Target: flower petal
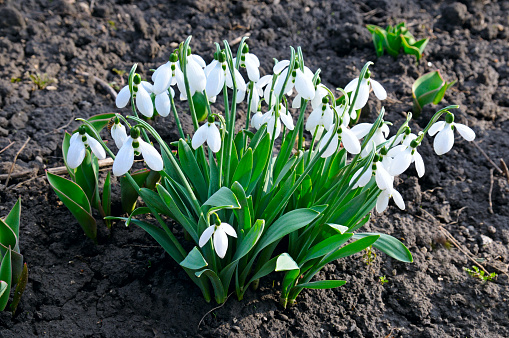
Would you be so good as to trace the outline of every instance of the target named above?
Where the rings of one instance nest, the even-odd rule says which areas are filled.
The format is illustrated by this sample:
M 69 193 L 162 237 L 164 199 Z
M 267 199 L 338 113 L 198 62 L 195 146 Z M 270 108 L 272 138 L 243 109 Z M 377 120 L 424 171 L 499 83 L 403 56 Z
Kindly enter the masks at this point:
M 351 128 L 351 131 L 355 134 L 358 139 L 360 139 L 364 137 L 368 134 L 372 127 L 372 124 L 368 123 L 360 123 Z
M 275 74 L 279 74 L 284 69 L 289 66 L 290 62 L 289 60 L 282 60 L 274 65 L 273 69 L 273 73 Z
M 405 210 L 405 204 L 403 199 L 400 193 L 394 189 L 392 189 L 392 197 L 395 203 L 401 210 Z
M 254 55 L 250 53 L 246 54 L 246 63 L 245 61 L 246 69 L 249 80 L 255 82 L 259 80 L 260 79 L 259 64 L 258 58 Z M 257 63 L 256 61 L 258 61 L 258 65 Z
M 280 112 L 280 118 L 281 120 L 289 130 L 293 130 L 294 128 L 294 123 L 291 114 L 284 111 L 284 108 L 282 108 Z
M 210 148 L 212 152 L 216 153 L 220 150 L 221 146 L 221 135 L 219 130 L 215 124 L 213 123 L 212 123 L 208 125 L 207 136 L 207 143 Z
M 154 171 L 161 171 L 163 168 L 163 161 L 161 156 L 157 150 L 150 144 L 140 138 L 138 139 L 139 145 L 139 149 L 148 167 Z
M 379 82 L 372 79 L 370 79 L 371 86 L 376 97 L 380 100 L 385 100 L 387 97 L 387 92 Z
M 411 151 L 407 146 L 407 149 L 403 151 L 398 153 L 395 157 L 393 162 L 389 170 L 389 172 L 392 176 L 396 176 L 399 175 L 408 169 L 412 161 L 412 158 Z
M 393 179 L 391 175 L 387 172 L 383 166 L 381 162 L 377 163 L 377 169 L 375 173 L 375 177 L 377 185 L 378 186 L 380 190 L 392 189 L 393 183 Z
M 369 98 L 369 89 L 370 89 L 366 79 L 364 79 L 361 83 L 361 84 L 359 88 L 357 97 L 355 101 L 354 108 L 354 110 L 358 110 L 363 108 L 366 104 Z M 354 92 L 353 95 L 355 94 Z
M 381 213 L 386 210 L 389 200 L 389 194 L 388 190 L 383 190 L 377 198 L 376 207 L 376 211 L 379 213 Z
M 454 135 L 451 124 L 446 124 L 444 128 L 437 135 L 434 140 L 433 146 L 435 151 L 437 155 L 442 155 L 450 151 L 452 148 L 454 144 Z
M 193 149 L 197 149 L 199 147 L 207 140 L 208 132 L 208 123 L 205 123 L 205 124 L 199 127 L 192 138 L 192 145 Z
M 171 65 L 168 61 L 167 63 L 163 65 L 157 69 L 158 73 L 157 76 L 154 81 L 153 90 L 154 94 L 159 94 L 166 91 L 170 86 L 172 75 Z
M 157 111 L 161 116 L 165 117 L 169 115 L 171 107 L 171 103 L 168 95 L 165 91 L 155 96 L 155 107 Z
M 454 125 L 457 129 L 459 133 L 465 140 L 469 141 L 473 141 L 475 138 L 475 132 L 469 127 L 463 124 L 455 123 L 454 124 Z
M 212 69 L 207 77 L 206 89 L 207 95 L 210 98 L 216 96 L 220 93 L 224 86 L 225 80 L 225 71 L 222 69 L 221 64 L 218 63 L 216 67 Z
M 202 234 L 199 239 L 199 246 L 202 247 L 207 243 L 213 234 L 216 226 L 212 225 L 208 227 L 207 227 Z
M 70 144 L 67 155 L 67 165 L 72 169 L 74 169 L 81 165 L 86 154 L 85 145 L 82 140 L 82 137 L 78 132 L 73 135 L 71 139 Z
M 224 222 L 220 224 L 220 228 L 228 235 L 232 237 L 233 237 L 237 238 L 237 234 L 235 230 L 230 224 Z
M 297 91 L 304 99 L 309 100 L 313 99 L 315 95 L 315 89 L 312 80 L 304 75 L 304 74 L 299 68 L 296 72 L 295 85 L 295 87 Z
M 332 139 L 329 145 L 325 151 L 321 156 L 323 158 L 327 158 L 334 154 L 335 153 L 337 149 L 339 144 L 339 140 L 337 134 L 333 134 L 334 128 L 331 128 L 327 134 L 328 134 L 331 133 L 329 137 L 329 138 L 332 137 Z M 327 135 L 321 140 L 323 141 L 327 139 L 328 141 Z M 324 147 L 327 141 L 326 141 L 323 144 Z
M 87 133 L 86 134 L 88 144 L 92 151 L 98 159 L 102 159 L 101 160 L 106 158 L 106 154 L 104 149 L 100 143 L 99 141 L 92 137 Z
M 118 149 L 120 149 L 125 141 L 126 141 L 128 136 L 127 135 L 125 126 L 119 123 L 118 124 L 114 124 L 111 129 L 111 135 L 114 140 L 116 145 Z
M 428 133 L 430 136 L 434 136 L 435 134 L 443 129 L 445 125 L 445 121 L 440 121 L 433 124 L 428 131 Z
M 321 117 L 322 113 L 321 109 L 316 109 L 312 111 L 308 118 L 306 123 L 305 128 L 307 131 L 314 132 L 314 131 L 319 124 L 321 120 L 322 116 Z
M 359 79 L 358 77 L 349 82 L 344 88 L 345 92 L 349 93 L 350 92 L 354 92 L 356 90 Z
M 228 245 L 228 240 L 227 236 L 225 232 L 222 228 L 219 227 L 214 233 L 213 239 L 214 243 L 214 248 L 217 254 L 220 258 L 224 258 L 225 255 L 227 251 Z
M 138 91 L 136 94 L 136 106 L 140 112 L 140 113 L 144 115 L 144 116 L 151 117 L 153 116 L 153 109 L 154 111 L 152 100 L 150 96 L 146 90 L 140 85 L 139 87 L 138 85 Z
M 121 89 L 116 98 L 116 104 L 117 108 L 124 108 L 128 103 L 131 97 L 131 93 L 130 92 L 128 84 L 127 86 L 125 86 Z
M 128 172 L 128 170 L 132 167 L 134 160 L 134 150 L 132 144 L 133 140 L 130 135 L 118 152 L 113 164 L 113 173 L 115 176 L 119 176 L 123 175 Z
M 416 170 L 417 172 L 419 177 L 421 177 L 424 175 L 425 171 L 425 167 L 424 162 L 421 155 L 416 151 L 415 152 L 413 156 L 413 159 L 415 163 Z
M 341 134 L 341 138 L 344 148 L 351 154 L 356 154 L 360 153 L 361 149 L 361 147 L 358 139 L 352 131 L 347 128 L 348 127 L 343 126 L 341 129 L 342 130 Z
M 188 59 L 187 70 L 189 85 L 193 88 L 192 93 L 197 91 L 202 93 L 206 86 L 206 77 L 204 71 L 200 65 L 192 59 Z

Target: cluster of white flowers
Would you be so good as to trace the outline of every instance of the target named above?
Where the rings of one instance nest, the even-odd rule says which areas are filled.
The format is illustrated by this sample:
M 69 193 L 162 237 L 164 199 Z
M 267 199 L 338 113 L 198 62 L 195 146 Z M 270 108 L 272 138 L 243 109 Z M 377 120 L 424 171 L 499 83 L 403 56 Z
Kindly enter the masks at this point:
M 171 54 L 168 62 L 157 68 L 151 77 L 153 84 L 143 80 L 136 73 L 131 84 L 121 89 L 116 100 L 116 106 L 123 109 L 132 99 L 140 113 L 151 118 L 156 110 L 160 116 L 169 116 L 175 92 L 172 86 L 177 85 L 181 100 L 187 100 L 197 92 L 203 93 L 210 103 L 215 103 L 217 95 L 227 88 L 236 90 L 236 102 L 248 101 L 248 114 L 252 113 L 251 126 L 258 130 L 265 124 L 270 137 L 278 138 L 284 125 L 289 131 L 295 128 L 291 109 L 300 108 L 304 102 L 310 101 L 312 110 L 305 124 L 305 129 L 313 135 L 313 142 L 319 139 L 318 148 L 324 158 L 331 156 L 342 146 L 348 153 L 365 158 L 375 149 L 375 156 L 367 168 L 362 168 L 354 174 L 350 183 L 354 188 L 366 186 L 374 176 L 380 192 L 375 209 L 380 213 L 386 209 L 391 197 L 399 208 L 404 209 L 405 205 L 400 193 L 394 189 L 394 179 L 414 163 L 419 177 L 423 176 L 425 169 L 423 159 L 417 150 L 424 136 L 412 134 L 409 127 L 388 140 L 390 123 L 382 121 L 361 153 L 361 142 L 371 131 L 373 124 L 362 123 L 349 128 L 351 119 L 357 119 L 357 112 L 366 105 L 371 89 L 379 100 L 386 99 L 387 93 L 381 84 L 373 79 L 368 69 L 363 79 L 355 78 L 343 89 L 346 94 L 342 103 L 335 103 L 332 91 L 320 82 L 318 77 L 297 58 L 293 66 L 289 60 L 278 61 L 274 66 L 271 74 L 260 77 L 259 60 L 245 44 L 239 59 L 232 59 L 247 71 L 247 83 L 239 70 L 234 69 L 233 76 L 228 64 L 225 51 L 216 52 L 211 63 L 207 65 L 201 57 L 188 51 L 184 73 L 176 52 Z M 132 127 L 129 136 L 117 117 L 111 129 L 111 134 L 119 150 L 113 166 L 114 175 L 122 175 L 129 171 L 136 155 L 142 155 L 146 163 L 152 170 L 159 171 L 163 169 L 162 157 L 152 145 L 141 139 L 139 127 Z M 434 141 L 434 149 L 439 156 L 448 152 L 454 144 L 454 127 L 466 140 L 472 141 L 476 135 L 469 127 L 454 122 L 454 115 L 448 112 L 444 121 L 437 122 L 429 128 L 428 133 L 432 136 L 438 133 Z M 83 127 L 71 137 L 68 159 L 68 167 L 75 168 L 81 164 L 85 155 L 87 144 L 98 158 L 105 158 L 106 154 L 98 141 L 89 135 Z M 221 150 L 222 134 L 212 115 L 194 134 L 191 144 L 195 150 L 206 142 L 212 153 Z M 216 253 L 224 258 L 228 243 L 226 235 L 236 236 L 235 230 L 225 223 L 209 226 L 199 239 L 202 247 L 213 235 Z M 296 90 L 290 109 L 282 96 L 290 97 Z

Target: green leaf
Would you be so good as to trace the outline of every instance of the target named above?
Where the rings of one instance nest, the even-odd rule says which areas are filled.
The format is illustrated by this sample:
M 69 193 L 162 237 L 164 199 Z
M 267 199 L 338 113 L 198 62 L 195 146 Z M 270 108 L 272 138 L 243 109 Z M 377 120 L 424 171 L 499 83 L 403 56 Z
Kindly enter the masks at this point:
M 172 214 L 172 216 L 177 222 L 181 224 L 184 228 L 190 235 L 196 243 L 200 240 L 197 231 L 197 225 L 198 224 L 194 223 L 183 214 L 182 211 L 175 202 L 173 198 L 169 192 L 161 185 L 157 185 L 157 190 L 161 198 L 164 202 L 166 206 Z
M 17 202 L 15 204 L 5 219 L 5 222 L 10 228 L 18 239 L 19 235 L 19 228 L 20 224 L 21 208 L 21 198 L 18 198 Z
M 14 232 L 13 231 L 4 220 L 0 219 L 0 243 L 6 248 L 10 247 L 13 248 L 17 246 L 18 240 Z
M 244 231 L 248 231 L 251 227 L 252 222 L 252 218 L 249 206 L 249 202 L 246 196 L 244 189 L 238 182 L 234 182 L 232 186 L 232 191 L 236 196 L 241 208 L 233 210 L 237 218 L 239 225 L 239 229 Z M 239 236 L 240 239 L 243 236 Z
M 454 85 L 455 81 L 448 83 L 444 81 L 439 71 L 437 71 L 426 73 L 417 79 L 412 86 L 413 110 L 416 118 L 420 115 L 423 106 L 431 103 L 438 104 L 444 96 L 447 89 Z
M 214 289 L 216 302 L 220 304 L 224 302 L 226 298 L 226 293 L 221 282 L 221 281 L 215 272 L 209 269 L 204 269 L 206 270 L 199 271 L 194 274 L 199 278 L 203 275 L 207 276 L 210 280 Z
M 131 213 L 135 209 L 137 200 L 139 195 L 135 188 L 130 183 L 126 176 L 121 176 L 120 179 L 121 194 L 122 210 L 126 213 Z M 150 173 L 150 170 L 144 169 L 135 172 L 131 174 L 132 177 L 139 187 L 143 186 L 146 180 Z
M 182 170 L 189 179 L 191 183 L 195 189 L 198 195 L 200 201 L 204 201 L 207 199 L 208 193 L 207 185 L 194 154 L 189 146 L 184 140 L 180 139 L 179 141 L 178 152 L 180 162 Z
M 110 216 L 111 214 L 111 172 L 108 172 L 105 180 L 103 188 L 102 203 L 102 207 L 106 216 Z M 105 220 L 105 222 L 108 228 L 111 228 L 111 223 L 109 220 Z
M 306 253 L 305 257 L 299 263 L 302 267 L 302 264 L 310 260 L 321 257 L 330 253 L 337 250 L 353 236 L 350 232 L 345 234 L 338 234 L 330 237 L 318 243 L 309 249 Z
M 236 209 L 240 208 L 239 203 L 234 193 L 227 187 L 223 187 L 215 193 L 203 204 L 209 206 L 223 208 Z
M 296 209 L 285 214 L 276 220 L 268 229 L 264 234 L 257 246 L 257 253 L 272 243 L 282 238 L 288 234 L 310 224 L 319 214 L 319 213 L 311 209 Z
M 279 256 L 276 261 L 275 271 L 299 270 L 299 266 L 297 264 L 293 259 L 288 253 L 284 253 L 280 255 Z
M 251 173 L 253 166 L 253 153 L 250 147 L 242 157 L 237 167 L 233 176 L 232 182 L 239 182 L 246 190 L 251 178 Z
M 207 99 L 205 95 L 203 93 L 199 92 L 195 92 L 195 93 L 192 98 L 194 105 L 194 107 L 198 121 L 198 122 L 202 122 L 203 121 L 207 118 L 208 114 L 207 107 Z
M 90 117 L 88 120 L 95 128 L 99 134 L 101 130 L 108 125 L 109 121 L 114 117 L 115 117 L 115 113 L 103 113 Z
M 208 264 L 198 248 L 198 247 L 195 246 L 189 253 L 186 257 L 180 264 L 183 267 L 193 270 L 197 270 L 203 268 L 208 265 Z
M 302 287 L 310 289 L 329 289 L 338 287 L 343 285 L 347 282 L 343 280 L 323 280 L 321 281 L 317 281 L 299 284 L 297 286 Z
M 367 236 L 347 245 L 336 251 L 328 255 L 322 259 L 321 265 L 323 266 L 328 263 L 332 261 L 352 255 L 357 253 L 365 249 L 374 243 L 379 237 L 379 235 L 374 235 L 370 236 Z M 327 262 L 324 264 L 322 263 Z
M 354 238 L 358 239 L 363 238 L 368 236 L 379 235 L 380 237 L 373 243 L 373 247 L 374 247 L 390 256 L 391 257 L 403 262 L 409 263 L 413 262 L 413 258 L 410 252 L 406 246 L 402 242 L 395 238 L 391 236 L 386 234 L 372 233 L 359 233 L 354 235 Z
M 5 290 L 6 292 L 8 288 L 8 284 L 5 281 L 1 280 L 0 283 L 0 298 L 5 292 Z
M 133 223 L 141 228 L 151 235 L 163 248 L 176 262 L 180 262 L 185 259 L 180 252 L 172 242 L 169 237 L 164 230 L 154 225 L 140 220 L 132 219 Z
M 63 202 L 73 215 L 81 226 L 87 236 L 95 241 L 97 234 L 97 225 L 95 220 L 91 214 L 91 209 L 90 204 L 84 192 L 78 184 L 61 177 L 47 172 L 47 177 L 48 181 L 61 201 Z
M 247 191 L 248 195 L 253 190 L 256 184 L 262 177 L 262 173 L 266 164 L 269 159 L 270 153 L 270 138 L 269 134 L 264 134 L 263 138 L 260 141 L 254 148 L 253 157 L 253 168 L 248 190 Z M 262 128 L 266 128 L 265 124 Z
M 330 227 L 336 230 L 342 234 L 344 234 L 349 228 L 345 226 L 337 224 L 329 223 L 326 224 L 330 226 Z
M 27 284 L 28 278 L 28 270 L 26 262 L 23 266 L 22 272 L 18 280 L 17 281 L 15 290 L 12 303 L 10 304 L 10 308 L 13 315 L 15 314 L 18 305 L 21 299 L 22 294 L 23 294 Z M 0 289 L 0 297 L 2 292 Z
M 3 311 L 5 308 L 9 299 L 12 282 L 12 278 L 11 257 L 11 252 L 10 247 L 9 249 L 3 258 L 0 267 L 0 280 L 5 282 L 7 284 L 7 288 L 0 297 L 0 311 Z
M 81 165 L 76 168 L 75 181 L 83 190 L 87 197 L 88 201 L 90 201 L 92 207 L 98 209 L 96 191 L 97 177 L 92 164 L 92 156 L 89 150 L 87 148 L 85 157 Z
M 251 251 L 251 250 L 256 244 L 260 238 L 263 233 L 265 222 L 264 220 L 257 220 L 243 239 L 237 246 L 237 249 L 234 256 L 233 261 L 238 260 L 242 258 Z

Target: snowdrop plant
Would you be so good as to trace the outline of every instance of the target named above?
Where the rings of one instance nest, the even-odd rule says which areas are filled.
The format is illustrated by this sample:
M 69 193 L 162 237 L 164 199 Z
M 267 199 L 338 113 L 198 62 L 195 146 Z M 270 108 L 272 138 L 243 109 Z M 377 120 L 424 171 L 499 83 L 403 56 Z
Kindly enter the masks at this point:
M 170 57 L 170 61 L 158 68 L 152 79 L 155 85 L 144 84 L 134 65 L 129 75 L 128 92 L 121 103 L 131 100 L 132 115 L 125 118 L 118 113 L 112 136 L 120 150 L 115 154 L 102 139 L 91 121 L 82 120 L 88 134 L 102 145 L 106 153 L 114 159 L 113 171 L 141 197 L 145 205 L 133 210 L 128 217 L 105 217 L 139 226 L 149 233 L 185 271 L 201 290 L 207 302 L 213 297 L 221 304 L 233 288 L 240 301 L 250 285 L 256 285 L 258 280 L 274 271 L 284 271 L 281 293 L 281 305 L 293 304 L 302 289 L 326 289 L 346 284 L 343 280 L 313 280 L 314 276 L 328 263 L 357 253 L 372 246 L 401 261 L 412 262 L 412 255 L 401 242 L 388 234 L 364 233 L 357 231 L 370 220 L 373 208 L 382 213 L 388 206 L 391 197 L 402 210 L 405 202 L 394 186 L 394 176 L 404 172 L 414 160 L 420 174 L 422 159 L 417 151 L 425 135 L 442 114 L 458 106 L 451 106 L 438 111 L 425 129 L 413 138 L 409 125 L 411 114 L 391 139 L 383 108 L 374 122 L 350 129 L 351 116 L 368 101 L 370 88 L 380 100 L 387 95 L 381 84 L 371 79 L 370 62 L 366 63 L 359 75 L 345 90 L 339 88 L 335 92 L 320 82 L 320 69 L 313 73 L 305 64 L 301 49 L 290 48 L 290 59 L 275 63 L 271 73 L 260 78 L 258 73 L 259 59 L 249 52 L 245 39 L 241 41 L 235 58 L 227 41 L 221 46 L 216 44 L 213 60 L 207 67 L 199 56 L 190 53 L 190 36 Z M 134 104 L 142 87 L 152 95 L 167 94 L 181 137 L 177 143 L 162 139 L 154 127 L 137 114 L 148 116 L 160 108 Z M 190 140 L 184 138 L 172 93 L 173 77 L 183 100 L 187 100 L 195 131 Z M 143 186 L 129 170 L 137 153 L 141 154 L 148 167 L 158 175 L 155 186 Z M 206 122 L 200 126 L 194 100 L 196 94 L 205 97 Z M 246 125 L 236 129 L 237 108 L 246 100 Z M 211 104 L 222 95 L 225 109 L 223 113 L 212 113 Z M 431 132 L 455 126 L 449 117 L 446 124 L 435 126 Z M 151 214 L 157 223 L 142 218 L 143 214 Z M 244 81 L 244 67 L 247 71 L 248 85 Z M 294 94 L 291 108 L 287 101 Z

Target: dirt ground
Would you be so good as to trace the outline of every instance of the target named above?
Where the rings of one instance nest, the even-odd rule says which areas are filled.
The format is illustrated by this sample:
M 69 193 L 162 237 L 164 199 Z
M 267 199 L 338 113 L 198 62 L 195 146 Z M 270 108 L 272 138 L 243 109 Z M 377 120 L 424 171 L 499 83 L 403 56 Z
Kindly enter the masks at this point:
M 439 68 L 446 80 L 458 80 L 439 106 L 426 106 L 422 118 L 411 123 L 414 131 L 420 131 L 436 110 L 449 104 L 460 104 L 455 121 L 470 125 L 477 133 L 476 143 L 499 168 L 501 157 L 509 163 L 509 1 L 465 0 L 460 2 L 403 0 L 329 1 L 222 1 L 218 0 L 154 1 L 93 1 L 67 0 L 0 1 L 0 174 L 7 174 L 15 156 L 29 137 L 30 141 L 19 154 L 12 174 L 32 170 L 31 174 L 0 182 L 0 216 L 4 218 L 19 196 L 22 200 L 21 250 L 29 267 L 28 285 L 16 316 L 0 312 L 0 337 L 50 336 L 55 337 L 181 337 L 185 336 L 226 337 L 508 337 L 509 191 L 508 178 L 494 167 L 475 145 L 457 137 L 453 151 L 441 157 L 435 155 L 428 139 L 420 149 L 426 164 L 426 175 L 418 180 L 414 170 L 396 180 L 407 206 L 405 212 L 391 206 L 382 216 L 374 215 L 365 230 L 388 233 L 403 240 L 413 254 L 414 264 L 403 264 L 379 253 L 374 262 L 367 266 L 360 255 L 328 265 L 318 276 L 349 281 L 338 289 L 303 291 L 296 306 L 285 310 L 278 305 L 280 273 L 264 278 L 258 291 L 249 291 L 241 303 L 232 296 L 225 305 L 203 316 L 217 305 L 206 303 L 180 267 L 142 229 L 115 224 L 110 232 L 100 221 L 98 246 L 88 240 L 68 210 L 60 203 L 44 177 L 44 169 L 63 165 L 61 146 L 63 132 L 79 126 L 73 119 L 117 110 L 110 94 L 92 77 L 78 75 L 85 71 L 109 83 L 126 81 L 113 70 L 128 70 L 137 61 L 142 75 L 150 75 L 149 69 L 164 63 L 177 44 L 193 34 L 192 48 L 209 62 L 215 49 L 213 43 L 250 34 L 249 47 L 260 58 L 262 75 L 271 71 L 272 58 L 289 58 L 289 46 L 302 46 L 307 67 L 322 69 L 322 81 L 331 88 L 344 87 L 368 60 L 374 61 L 373 76 L 388 90 L 389 98 L 383 102 L 389 119 L 399 124 L 412 106 L 411 85 L 420 75 Z M 377 59 L 366 24 L 391 25 L 404 20 L 417 38 L 431 37 L 422 61 L 417 65 L 414 57 L 402 55 L 395 59 L 387 55 Z M 468 255 L 499 276 L 492 282 L 484 283 L 468 275 L 462 268 L 474 265 Z M 173 118 L 156 120 L 156 127 L 167 140 L 176 140 L 177 134 Z M 29 78 L 37 73 L 58 80 L 39 90 Z M 373 99 L 363 114 L 366 121 L 373 120 L 382 105 Z M 192 133 L 191 117 L 182 113 L 185 132 Z M 119 210 L 119 196 L 113 195 L 114 209 Z M 245 104 L 240 106 L 239 119 L 245 118 Z M 379 276 L 386 276 L 388 283 L 380 285 Z M 450 232 L 458 246 L 445 234 Z

